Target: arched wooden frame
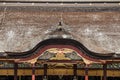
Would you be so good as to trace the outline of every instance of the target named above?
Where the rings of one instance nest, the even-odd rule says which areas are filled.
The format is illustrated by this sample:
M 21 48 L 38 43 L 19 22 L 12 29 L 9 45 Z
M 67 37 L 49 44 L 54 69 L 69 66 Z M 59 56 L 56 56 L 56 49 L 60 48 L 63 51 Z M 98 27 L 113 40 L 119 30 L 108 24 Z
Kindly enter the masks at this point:
M 42 54 L 47 50 L 51 48 L 66 48 L 71 49 L 77 52 L 79 56 L 85 59 L 96 62 L 102 62 L 100 60 L 92 58 L 88 56 L 79 50 L 78 48 L 71 45 L 65 45 L 61 44 L 63 45 L 49 45 L 45 46 L 42 48 L 35 54 L 29 57 L 20 59 L 19 61 L 21 62 L 22 61 L 26 61 L 37 58 L 40 56 L 42 55 L 40 54 Z

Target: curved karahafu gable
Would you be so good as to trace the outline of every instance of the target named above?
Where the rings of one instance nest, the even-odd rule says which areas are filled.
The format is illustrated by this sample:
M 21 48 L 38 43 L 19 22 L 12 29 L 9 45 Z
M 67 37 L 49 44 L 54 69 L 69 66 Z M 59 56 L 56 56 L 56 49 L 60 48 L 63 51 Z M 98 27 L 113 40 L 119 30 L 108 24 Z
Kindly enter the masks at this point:
M 114 58 L 114 53 L 107 53 L 105 54 L 101 53 L 97 53 L 89 51 L 84 45 L 74 40 L 70 39 L 55 38 L 51 39 L 48 39 L 41 42 L 32 49 L 30 51 L 24 52 L 4 52 L 8 55 L 5 56 L 10 59 L 11 58 L 17 59 L 22 58 L 30 58 L 31 59 L 41 55 L 43 52 L 50 48 L 55 48 L 56 46 L 56 49 L 58 44 L 59 47 L 60 44 L 60 47 L 57 48 L 59 48 L 62 47 L 61 48 L 65 46 L 65 48 L 75 49 L 73 50 L 77 51 L 81 51 L 80 52 L 76 52 L 81 56 L 85 56 L 86 59 L 86 57 L 90 58 L 88 57 L 95 59 L 93 58 L 98 59 L 110 59 Z M 49 47 L 49 45 L 52 46 L 53 44 L 53 47 Z M 74 46 L 73 47 L 69 47 L 69 44 L 70 46 Z M 66 47 L 67 45 L 68 47 Z

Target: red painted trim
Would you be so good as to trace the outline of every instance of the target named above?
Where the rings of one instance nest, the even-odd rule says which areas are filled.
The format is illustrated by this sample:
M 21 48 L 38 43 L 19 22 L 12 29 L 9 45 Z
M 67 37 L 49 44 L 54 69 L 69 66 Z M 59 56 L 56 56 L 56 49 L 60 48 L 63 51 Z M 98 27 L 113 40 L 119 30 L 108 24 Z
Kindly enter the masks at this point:
M 85 75 L 85 80 L 88 80 L 88 75 Z
M 35 64 L 32 64 L 32 80 L 35 80 Z
M 35 76 L 36 75 L 32 74 L 32 80 L 35 80 Z
M 35 55 L 25 58 L 20 59 L 19 61 L 25 61 L 33 59 L 38 57 L 39 56 L 48 49 L 53 48 L 67 48 L 71 49 L 75 51 L 80 55 L 78 56 L 82 56 L 82 57 L 91 61 L 100 62 L 100 60 L 92 58 L 88 56 L 83 53 L 77 48 L 73 46 L 69 45 L 49 45 L 47 46 L 46 46 L 39 50 L 38 53 L 35 54 Z

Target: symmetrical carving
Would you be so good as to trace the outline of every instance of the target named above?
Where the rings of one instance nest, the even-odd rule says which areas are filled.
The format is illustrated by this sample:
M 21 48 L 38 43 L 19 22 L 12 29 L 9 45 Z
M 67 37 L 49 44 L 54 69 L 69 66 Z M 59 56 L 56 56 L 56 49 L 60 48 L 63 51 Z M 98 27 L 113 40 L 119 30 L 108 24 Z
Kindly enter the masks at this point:
M 82 60 L 80 56 L 76 55 L 79 53 L 77 53 L 73 50 L 65 48 L 59 48 L 61 49 L 57 48 L 52 48 L 47 50 L 43 53 L 42 54 L 38 59 L 43 60 Z

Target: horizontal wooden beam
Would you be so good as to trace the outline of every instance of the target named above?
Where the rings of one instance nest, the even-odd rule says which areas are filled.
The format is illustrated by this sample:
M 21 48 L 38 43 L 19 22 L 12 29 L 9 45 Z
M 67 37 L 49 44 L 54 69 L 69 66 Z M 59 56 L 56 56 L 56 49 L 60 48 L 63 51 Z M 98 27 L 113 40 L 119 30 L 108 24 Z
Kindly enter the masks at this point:
M 73 75 L 73 69 L 47 69 L 47 75 Z M 24 75 L 25 76 L 31 76 L 32 74 L 32 69 L 25 69 L 27 70 L 23 69 L 18 69 L 18 76 Z M 0 71 L 0 76 L 4 76 L 9 75 L 13 76 L 14 74 L 14 70 L 12 69 L 3 69 L 1 70 Z M 107 77 L 119 77 L 120 71 L 118 70 L 107 70 Z M 102 76 L 103 74 L 103 70 L 89 70 L 88 73 L 89 76 Z M 42 69 L 37 69 L 35 72 L 36 77 L 38 75 L 44 75 L 44 70 Z M 77 75 L 80 76 L 84 76 L 85 74 L 85 70 L 77 70 Z

